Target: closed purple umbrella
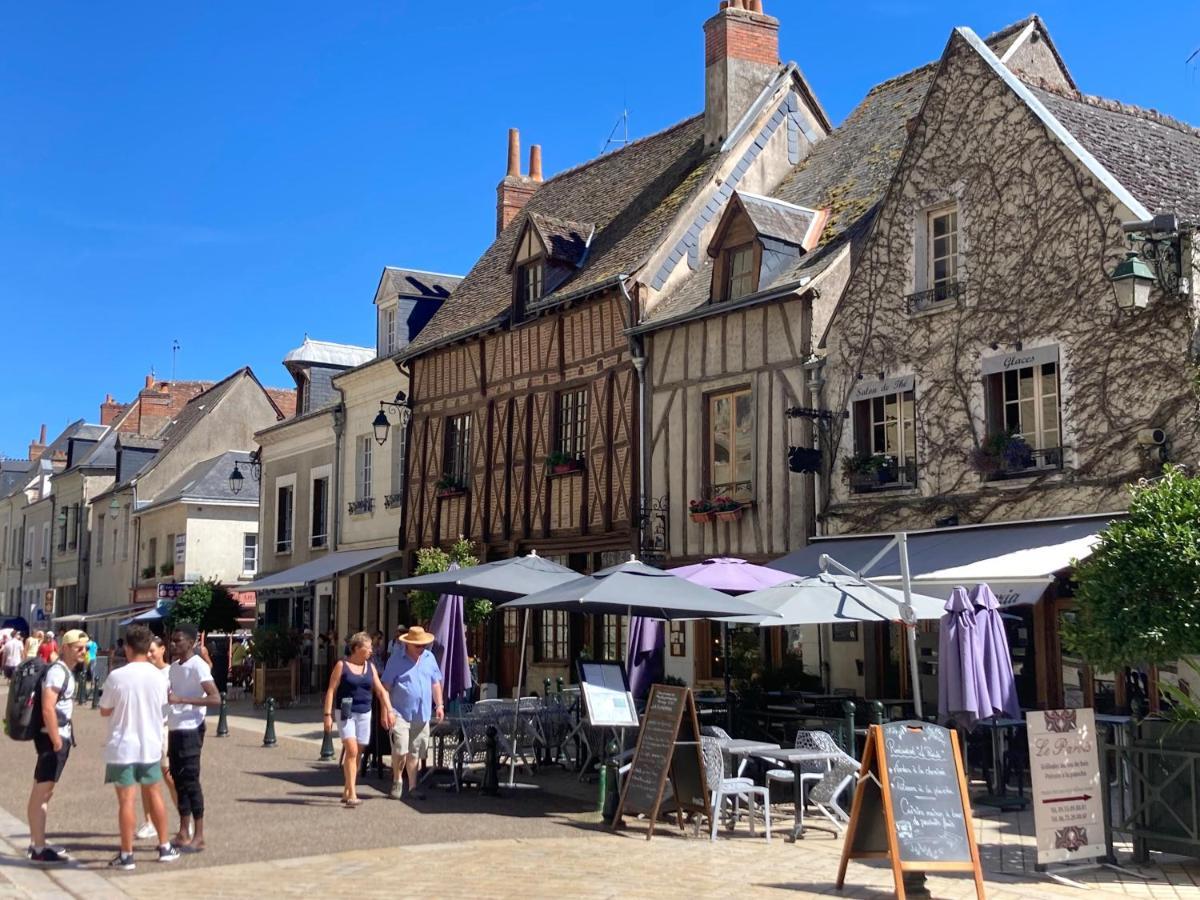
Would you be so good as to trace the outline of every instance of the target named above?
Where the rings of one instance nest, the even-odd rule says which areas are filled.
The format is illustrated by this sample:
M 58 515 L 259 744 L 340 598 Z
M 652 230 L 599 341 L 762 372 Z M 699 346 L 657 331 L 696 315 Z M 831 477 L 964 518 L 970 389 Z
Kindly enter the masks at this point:
M 987 689 L 983 660 L 983 648 L 973 606 L 965 588 L 955 587 L 944 608 L 946 612 L 940 620 L 938 668 L 938 704 L 939 720 L 944 723 L 952 719 L 970 730 L 978 720 L 993 716 L 992 705 Z
M 661 680 L 664 674 L 664 655 L 665 637 L 663 621 L 634 615 L 631 619 L 627 657 L 627 671 L 631 692 L 635 698 L 640 699 L 648 695 L 651 685 Z
M 442 595 L 430 623 L 430 630 L 435 639 L 435 651 L 443 676 L 443 693 L 447 701 L 459 698 L 468 692 L 472 684 L 467 650 L 463 598 L 457 595 Z
M 980 583 L 972 590 L 970 598 L 975 611 L 976 632 L 980 643 L 987 690 L 993 714 L 1020 718 L 1020 707 L 1012 664 L 1011 653 L 998 601 L 989 585 Z

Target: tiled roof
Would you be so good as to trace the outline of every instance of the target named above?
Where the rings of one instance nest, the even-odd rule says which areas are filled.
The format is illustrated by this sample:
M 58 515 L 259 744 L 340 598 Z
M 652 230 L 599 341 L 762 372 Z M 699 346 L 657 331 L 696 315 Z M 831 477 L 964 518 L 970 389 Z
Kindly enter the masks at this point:
M 571 222 L 595 223 L 596 231 L 583 265 L 545 300 L 598 288 L 637 267 L 719 156 L 703 157 L 703 116 L 697 116 L 563 173 L 543 183 L 524 208 L 490 246 L 420 334 L 401 355 L 408 358 L 445 341 L 507 320 L 512 298 L 512 283 L 508 268 L 515 242 L 530 213 Z
M 1096 97 L 1052 91 L 1030 84 L 1030 89 L 1055 118 L 1135 197 L 1152 212 L 1174 212 L 1184 221 L 1200 222 L 1200 131 L 1156 112 Z
M 583 260 L 595 227 L 589 223 L 575 222 L 530 212 L 529 218 L 537 230 L 546 246 L 548 257 L 574 267 Z
M 255 504 L 259 498 L 259 481 L 252 477 L 250 469 L 250 454 L 246 451 L 227 451 L 219 456 L 197 463 L 141 510 L 158 507 L 178 501 L 222 501 Z M 229 478 L 236 460 L 245 475 L 240 493 L 234 495 L 229 485 Z

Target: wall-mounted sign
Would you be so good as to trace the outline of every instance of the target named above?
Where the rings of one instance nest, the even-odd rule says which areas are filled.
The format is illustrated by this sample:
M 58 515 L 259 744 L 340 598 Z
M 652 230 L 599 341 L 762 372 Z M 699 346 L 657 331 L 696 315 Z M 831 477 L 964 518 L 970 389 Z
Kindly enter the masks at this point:
M 1087 860 L 1106 855 L 1102 802 L 1105 789 L 1101 786 L 1094 710 L 1085 708 L 1035 711 L 1026 713 L 1038 864 Z
M 1059 349 L 1057 345 L 1052 345 L 1035 348 L 1013 351 L 993 356 L 982 358 L 982 374 L 986 375 L 993 374 L 1045 364 L 1058 362 L 1059 356 Z
M 181 576 L 185 574 L 186 551 L 186 533 L 180 533 L 175 535 L 174 558 L 175 572 Z
M 54 613 L 55 589 L 48 589 L 44 591 L 43 602 L 43 606 L 46 616 L 52 617 Z
M 865 400 L 896 393 L 902 393 L 914 390 L 915 382 L 915 376 L 911 374 L 886 378 L 882 380 L 856 382 L 852 390 L 851 401 Z

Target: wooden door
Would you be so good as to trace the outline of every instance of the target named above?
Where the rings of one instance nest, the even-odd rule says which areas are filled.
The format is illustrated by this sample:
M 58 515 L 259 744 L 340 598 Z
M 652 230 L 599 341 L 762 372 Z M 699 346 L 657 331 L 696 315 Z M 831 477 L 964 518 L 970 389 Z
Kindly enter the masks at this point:
M 497 683 L 501 697 L 511 697 L 517 681 L 521 638 L 522 614 L 519 610 L 503 610 L 501 620 L 501 642 L 500 663 Z

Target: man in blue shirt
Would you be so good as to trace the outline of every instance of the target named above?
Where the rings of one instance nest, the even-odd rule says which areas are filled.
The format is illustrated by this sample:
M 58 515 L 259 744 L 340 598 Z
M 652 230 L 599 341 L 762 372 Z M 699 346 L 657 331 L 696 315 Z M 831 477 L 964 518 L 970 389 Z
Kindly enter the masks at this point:
M 416 793 L 419 761 L 425 757 L 428 748 L 430 719 L 441 722 L 444 717 L 442 683 L 443 677 L 437 661 L 429 649 L 435 638 L 421 626 L 413 626 L 398 638 L 405 652 L 393 654 L 388 661 L 382 677 L 383 684 L 390 694 L 395 723 L 391 731 L 393 784 L 390 795 L 394 799 L 424 800 L 424 795 Z M 402 780 L 402 771 L 407 777 Z

